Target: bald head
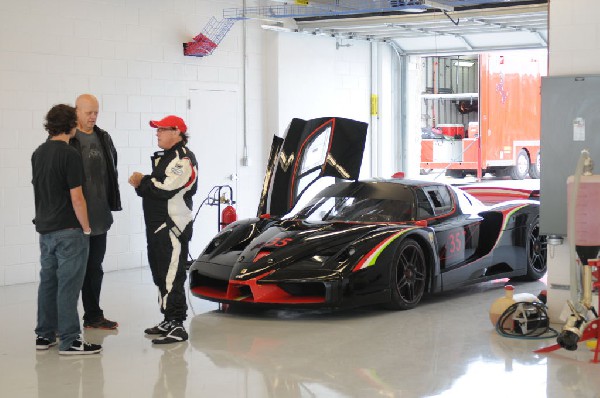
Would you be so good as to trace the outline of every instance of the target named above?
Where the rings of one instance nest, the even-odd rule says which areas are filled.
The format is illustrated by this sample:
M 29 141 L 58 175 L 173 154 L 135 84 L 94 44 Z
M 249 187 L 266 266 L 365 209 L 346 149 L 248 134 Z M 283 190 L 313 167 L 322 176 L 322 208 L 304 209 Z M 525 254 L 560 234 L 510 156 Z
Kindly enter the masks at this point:
M 76 100 L 77 128 L 81 131 L 85 133 L 92 133 L 93 129 L 95 125 L 98 114 L 99 109 L 99 105 L 98 101 L 95 96 L 88 94 L 81 94 Z

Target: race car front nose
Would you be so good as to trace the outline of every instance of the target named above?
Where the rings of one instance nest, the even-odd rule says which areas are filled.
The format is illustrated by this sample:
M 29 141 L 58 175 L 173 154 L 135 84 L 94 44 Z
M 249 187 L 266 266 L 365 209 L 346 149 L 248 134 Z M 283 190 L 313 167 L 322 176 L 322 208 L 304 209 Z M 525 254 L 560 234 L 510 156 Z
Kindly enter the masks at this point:
M 219 302 L 263 304 L 286 305 L 294 306 L 301 305 L 334 305 L 340 301 L 342 294 L 342 278 L 339 272 L 326 269 L 283 269 L 267 271 L 256 277 L 244 278 L 236 278 L 231 275 L 227 278 L 221 278 L 222 272 L 212 273 L 207 273 L 207 268 L 214 271 L 215 265 L 204 268 L 202 274 L 195 270 L 190 272 L 190 290 L 196 296 Z M 238 276 L 245 275 L 243 268 Z
M 316 280 L 291 280 L 266 283 L 256 279 L 242 281 L 230 281 L 227 290 L 227 300 L 239 302 L 288 305 L 332 304 L 337 302 L 340 297 L 340 284 L 338 281 Z

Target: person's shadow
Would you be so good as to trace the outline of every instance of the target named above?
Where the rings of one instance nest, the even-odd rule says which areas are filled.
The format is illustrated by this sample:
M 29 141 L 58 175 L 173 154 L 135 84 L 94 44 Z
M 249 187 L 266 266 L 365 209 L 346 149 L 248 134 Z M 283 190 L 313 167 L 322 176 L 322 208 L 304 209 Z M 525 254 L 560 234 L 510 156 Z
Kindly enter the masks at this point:
M 189 345 L 187 341 L 179 343 L 162 345 L 154 345 L 153 347 L 163 352 L 158 365 L 159 371 L 154 388 L 153 397 L 157 398 L 170 397 L 175 398 L 179 397 L 184 398 L 186 394 L 188 371 L 188 364 L 185 358 L 185 353 Z
M 56 397 L 59 391 L 62 398 L 97 397 L 104 397 L 104 375 L 102 361 L 102 355 L 95 355 L 83 356 L 79 355 L 67 356 L 58 355 L 56 346 L 49 350 L 43 351 L 36 351 L 36 363 L 35 368 L 37 376 L 37 397 L 42 398 L 46 397 L 51 398 Z

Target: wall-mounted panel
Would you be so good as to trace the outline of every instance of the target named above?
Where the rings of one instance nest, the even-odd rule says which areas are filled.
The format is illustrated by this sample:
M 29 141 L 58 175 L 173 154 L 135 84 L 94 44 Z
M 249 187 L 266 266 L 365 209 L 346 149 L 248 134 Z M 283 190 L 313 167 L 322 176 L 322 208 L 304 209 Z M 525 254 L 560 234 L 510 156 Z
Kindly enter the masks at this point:
M 567 192 L 566 183 L 568 176 L 574 174 L 582 149 L 588 149 L 596 164 L 596 174 L 600 173 L 600 76 L 596 75 L 577 77 L 546 77 L 542 79 L 541 164 L 541 218 L 540 225 L 542 234 L 567 236 Z

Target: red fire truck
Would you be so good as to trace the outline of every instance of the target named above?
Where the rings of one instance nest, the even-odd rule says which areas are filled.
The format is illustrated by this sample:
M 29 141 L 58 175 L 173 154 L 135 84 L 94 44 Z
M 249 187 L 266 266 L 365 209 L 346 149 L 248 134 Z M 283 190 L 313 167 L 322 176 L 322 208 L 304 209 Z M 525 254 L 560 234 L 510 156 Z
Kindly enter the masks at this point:
M 424 135 L 421 141 L 421 170 L 444 169 L 447 175 L 458 177 L 471 173 L 479 178 L 486 172 L 501 176 L 509 175 L 514 179 L 523 179 L 528 175 L 532 178 L 540 178 L 540 159 L 541 77 L 547 75 L 547 56 L 545 51 L 521 51 L 515 52 L 481 54 L 476 60 L 479 66 L 478 74 L 479 90 L 474 93 L 433 93 L 426 97 L 430 100 L 453 102 L 456 112 L 471 111 L 476 113 L 466 123 L 445 123 L 441 116 L 427 119 L 436 122 L 430 130 L 434 134 Z M 452 115 L 446 112 L 444 116 L 450 120 Z

